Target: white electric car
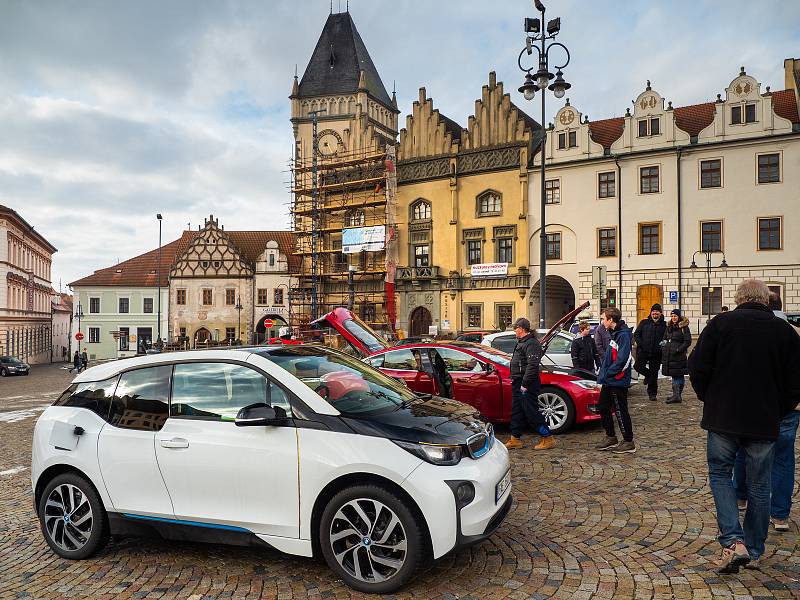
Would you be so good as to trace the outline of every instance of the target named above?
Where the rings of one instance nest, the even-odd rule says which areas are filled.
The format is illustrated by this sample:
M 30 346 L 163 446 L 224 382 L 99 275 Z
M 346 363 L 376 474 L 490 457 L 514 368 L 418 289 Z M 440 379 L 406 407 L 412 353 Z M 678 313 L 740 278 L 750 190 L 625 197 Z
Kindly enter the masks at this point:
M 87 558 L 101 549 L 110 536 L 158 534 L 165 538 L 239 544 L 265 544 L 284 552 L 304 556 L 323 555 L 332 570 L 355 590 L 386 594 L 404 585 L 422 562 L 489 537 L 503 521 L 512 504 L 508 453 L 502 443 L 495 443 L 493 429 L 468 405 L 435 397 L 414 395 L 406 386 L 353 357 L 320 346 L 300 345 L 168 353 L 114 361 L 85 370 L 38 420 L 33 438 L 32 475 L 35 505 L 45 539 L 56 554 L 71 559 Z

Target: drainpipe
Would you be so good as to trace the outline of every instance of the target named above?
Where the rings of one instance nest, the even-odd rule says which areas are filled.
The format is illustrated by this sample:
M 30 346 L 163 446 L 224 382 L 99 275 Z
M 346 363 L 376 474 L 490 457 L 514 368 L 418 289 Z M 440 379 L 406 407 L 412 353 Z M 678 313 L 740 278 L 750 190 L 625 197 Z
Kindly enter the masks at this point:
M 682 311 L 682 245 L 683 241 L 682 234 L 682 197 L 681 174 L 681 164 L 682 148 L 678 146 L 676 156 L 677 182 L 677 226 L 678 230 L 677 245 L 677 267 L 678 289 L 678 308 Z
M 622 193 L 621 166 L 617 155 L 614 158 L 617 170 L 616 176 L 617 184 L 618 212 L 617 235 L 618 276 L 617 307 L 622 310 L 623 287 L 622 246 Z

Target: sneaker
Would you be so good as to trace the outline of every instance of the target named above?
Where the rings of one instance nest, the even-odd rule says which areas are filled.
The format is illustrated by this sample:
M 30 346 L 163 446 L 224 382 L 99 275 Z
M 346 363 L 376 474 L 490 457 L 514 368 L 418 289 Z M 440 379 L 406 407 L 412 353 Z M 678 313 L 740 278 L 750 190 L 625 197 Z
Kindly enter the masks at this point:
M 512 436 L 509 440 L 504 443 L 505 447 L 510 450 L 511 449 L 515 449 L 523 447 L 523 443 L 521 439 L 516 437 Z
M 617 454 L 628 453 L 636 453 L 636 447 L 633 441 L 623 441 L 619 444 L 614 448 L 613 448 L 612 452 Z
M 723 548 L 721 557 L 716 570 L 718 574 L 731 574 L 739 572 L 739 567 L 744 565 L 750 562 L 750 557 L 743 543 L 739 541 L 732 544 L 729 547 Z
M 606 451 L 604 450 L 609 450 L 618 445 L 618 438 L 615 436 L 606 436 L 601 443 L 595 446 L 595 450 Z
M 771 518 L 770 520 L 772 524 L 775 531 L 784 532 L 789 531 L 788 519 Z
M 542 437 L 539 443 L 535 447 L 534 445 L 534 450 L 545 450 L 550 449 L 556 446 L 556 440 L 554 436 L 551 435 L 546 437 Z
M 679 396 L 678 398 L 673 397 L 669 397 L 665 402 L 665 404 L 669 404 L 682 403 L 682 400 Z
M 649 395 L 649 397 L 648 397 L 650 401 L 657 401 L 657 396 L 655 395 Z
M 761 563 L 760 559 L 751 559 L 749 563 L 744 564 L 744 568 L 746 569 L 753 570 L 759 570 L 759 572 L 761 567 Z
M 737 499 L 737 506 L 739 511 L 746 511 L 747 507 L 747 500 Z

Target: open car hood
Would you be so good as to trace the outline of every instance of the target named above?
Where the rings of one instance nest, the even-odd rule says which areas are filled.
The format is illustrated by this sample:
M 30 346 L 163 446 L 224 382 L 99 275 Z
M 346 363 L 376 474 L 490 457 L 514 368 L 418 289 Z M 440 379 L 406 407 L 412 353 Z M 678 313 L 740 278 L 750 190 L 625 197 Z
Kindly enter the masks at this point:
M 336 330 L 363 358 L 381 350 L 389 348 L 389 344 L 383 338 L 349 310 L 343 307 L 339 307 L 326 314 L 311 323 L 312 327 L 319 329 L 331 328 Z
M 550 342 L 555 336 L 559 330 L 563 328 L 565 324 L 572 322 L 576 316 L 589 307 L 590 302 L 586 301 L 578 307 L 562 316 L 560 320 L 556 322 L 548 332 L 544 335 L 540 341 L 543 351 L 545 351 Z

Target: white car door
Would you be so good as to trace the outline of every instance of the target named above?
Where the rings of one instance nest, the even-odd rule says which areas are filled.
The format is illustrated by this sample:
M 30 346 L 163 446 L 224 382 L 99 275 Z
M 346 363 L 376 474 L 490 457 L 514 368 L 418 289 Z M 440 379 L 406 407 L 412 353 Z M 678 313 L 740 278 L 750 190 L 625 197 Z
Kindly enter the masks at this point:
M 142 368 L 122 373 L 111 403 L 109 421 L 100 432 L 98 440 L 98 460 L 103 480 L 115 510 L 122 513 L 173 518 L 173 508 L 156 460 L 155 439 L 168 417 L 171 365 Z
M 298 451 L 296 428 L 292 425 L 238 427 L 233 420 L 241 408 L 256 403 L 267 403 L 291 413 L 286 393 L 273 381 L 251 367 L 236 363 L 207 361 L 176 364 L 174 368 L 170 415 L 156 439 L 156 452 L 159 465 L 174 505 L 175 519 L 248 530 L 255 533 L 294 538 L 299 538 Z

